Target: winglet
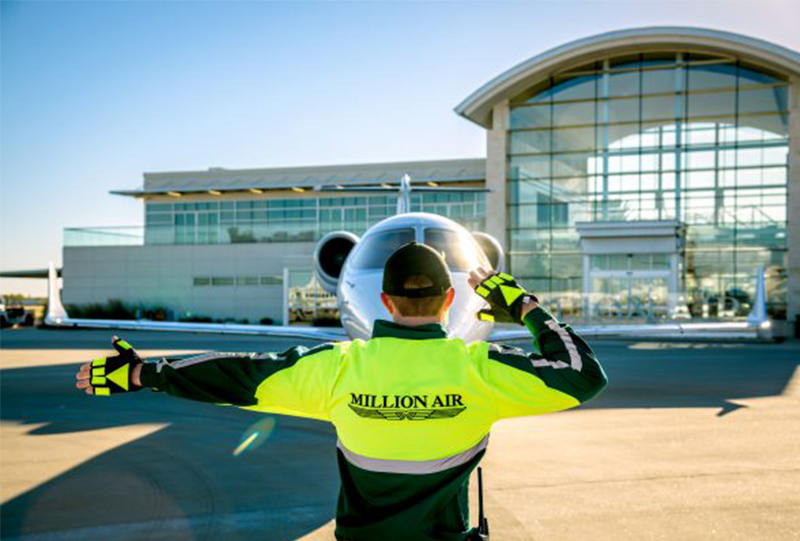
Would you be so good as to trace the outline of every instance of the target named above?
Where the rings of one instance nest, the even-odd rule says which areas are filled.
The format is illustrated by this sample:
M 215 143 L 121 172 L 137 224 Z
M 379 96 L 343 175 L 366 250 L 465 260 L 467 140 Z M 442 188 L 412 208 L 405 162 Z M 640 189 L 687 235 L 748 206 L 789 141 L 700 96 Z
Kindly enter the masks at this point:
M 766 304 L 765 279 L 765 268 L 763 264 L 758 266 L 756 274 L 756 290 L 755 297 L 752 308 L 747 318 L 748 325 L 755 327 L 760 327 L 768 322 L 768 317 Z
M 52 326 L 61 326 L 65 324 L 69 321 L 69 317 L 62 303 L 60 289 L 58 281 L 58 275 L 54 264 L 51 260 L 49 264 L 48 277 L 48 297 L 47 312 L 44 319 L 45 325 Z

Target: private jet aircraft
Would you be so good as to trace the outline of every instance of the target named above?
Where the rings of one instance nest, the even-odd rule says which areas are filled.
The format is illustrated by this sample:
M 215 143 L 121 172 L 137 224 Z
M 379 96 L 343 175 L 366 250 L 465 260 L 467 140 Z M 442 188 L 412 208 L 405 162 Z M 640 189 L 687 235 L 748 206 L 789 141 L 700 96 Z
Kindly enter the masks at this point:
M 48 308 L 45 325 L 57 327 L 100 328 L 131 330 L 150 330 L 260 335 L 333 341 L 349 339 L 368 339 L 375 319 L 390 317 L 380 301 L 383 267 L 390 254 L 405 243 L 415 241 L 426 244 L 443 253 L 450 268 L 456 293 L 447 324 L 450 335 L 468 342 L 479 340 L 510 340 L 530 337 L 525 328 L 495 329 L 493 324 L 477 320 L 475 313 L 485 305 L 483 299 L 473 293 L 467 282 L 469 271 L 480 266 L 500 271 L 505 260 L 503 248 L 498 241 L 486 233 L 469 231 L 454 221 L 435 214 L 411 212 L 411 181 L 406 174 L 400 182 L 396 214 L 370 227 L 361 238 L 351 232 L 341 231 L 329 233 L 318 242 L 314 252 L 315 274 L 325 291 L 336 295 L 342 329 L 333 328 L 173 322 L 79 319 L 69 317 L 61 301 L 55 268 L 51 262 L 49 271 Z M 623 325 L 588 327 L 575 327 L 584 335 L 631 335 L 638 336 L 712 332 L 715 336 L 755 334 L 765 321 L 751 318 L 749 322 L 717 323 L 675 323 L 656 325 Z M 414 188 L 415 191 L 458 192 L 487 190 L 481 188 Z M 358 188 L 344 191 L 387 192 L 386 188 Z M 763 278 L 759 285 L 763 294 Z

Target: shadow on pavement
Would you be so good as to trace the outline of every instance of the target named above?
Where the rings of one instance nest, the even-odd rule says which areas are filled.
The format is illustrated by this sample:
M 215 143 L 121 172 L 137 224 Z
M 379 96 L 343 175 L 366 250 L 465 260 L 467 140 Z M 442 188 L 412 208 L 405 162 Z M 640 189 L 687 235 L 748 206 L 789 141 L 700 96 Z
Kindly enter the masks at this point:
M 793 345 L 763 344 L 716 344 L 666 343 L 612 344 L 600 342 L 593 345 L 606 371 L 610 381 L 608 389 L 584 407 L 593 409 L 604 408 L 689 408 L 702 407 L 719 408 L 718 416 L 729 414 L 744 406 L 733 403 L 738 399 L 778 396 L 784 393 L 800 362 L 800 350 Z
M 110 450 L 5 503 L 0 509 L 3 539 L 33 534 L 33 538 L 52 539 L 51 535 L 61 530 L 63 539 L 142 539 L 161 538 L 203 540 L 294 540 L 332 520 L 339 483 L 335 461 L 335 435 L 329 424 L 279 417 L 274 430 L 261 447 L 234 457 L 232 453 L 250 427 L 265 416 L 253 412 L 170 398 L 147 391 L 106 400 L 89 397 L 72 387 L 77 364 L 3 370 L 1 383 L 2 420 L 45 425 L 34 429 L 30 435 L 70 433 L 144 423 L 164 423 L 167 427 Z M 97 433 L 86 432 L 85 438 L 96 437 Z M 35 445 L 36 437 L 27 439 Z

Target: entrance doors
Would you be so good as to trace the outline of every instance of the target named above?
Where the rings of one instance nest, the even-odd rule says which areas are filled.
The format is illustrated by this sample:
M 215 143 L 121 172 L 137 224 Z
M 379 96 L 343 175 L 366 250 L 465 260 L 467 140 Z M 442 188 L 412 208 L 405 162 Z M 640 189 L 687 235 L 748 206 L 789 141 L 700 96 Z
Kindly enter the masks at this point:
M 597 254 L 586 257 L 588 279 L 586 284 L 588 308 L 587 312 L 592 316 L 619 319 L 645 319 L 649 321 L 669 316 L 674 309 L 677 285 L 677 257 L 670 254 Z
M 665 317 L 669 312 L 669 274 L 665 272 L 657 273 L 645 273 L 633 271 L 626 272 L 598 272 L 593 275 L 592 293 L 594 315 L 602 317 L 625 318 L 644 317 L 652 319 Z
M 680 282 L 683 249 L 684 227 L 677 221 L 609 221 L 605 222 L 576 222 L 583 256 L 584 304 L 584 313 L 590 316 L 608 316 L 618 319 L 644 318 L 649 321 L 668 316 L 674 317 L 680 310 Z

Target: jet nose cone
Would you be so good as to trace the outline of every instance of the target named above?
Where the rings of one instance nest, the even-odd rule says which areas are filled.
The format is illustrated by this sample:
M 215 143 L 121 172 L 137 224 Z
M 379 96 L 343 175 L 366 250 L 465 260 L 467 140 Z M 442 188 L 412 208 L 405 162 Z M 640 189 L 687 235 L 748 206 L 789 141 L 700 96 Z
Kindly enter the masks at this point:
M 391 319 L 390 315 L 382 303 L 380 297 L 382 289 L 382 272 L 358 272 L 345 277 L 340 286 L 340 308 L 342 322 L 351 338 L 368 339 L 371 335 L 373 324 L 376 319 Z M 452 275 L 455 297 L 447 316 L 446 323 L 449 336 L 461 338 L 468 342 L 485 339 L 493 328 L 491 324 L 477 320 L 475 315 L 485 302 L 471 290 L 467 282 L 468 274 L 455 271 Z
M 481 340 L 487 337 L 492 328 L 491 324 L 477 320 L 476 313 L 485 303 L 472 289 L 467 282 L 469 274 L 461 272 L 456 272 L 452 274 L 455 296 L 448 315 L 447 325 L 450 336 L 459 337 L 467 341 Z

